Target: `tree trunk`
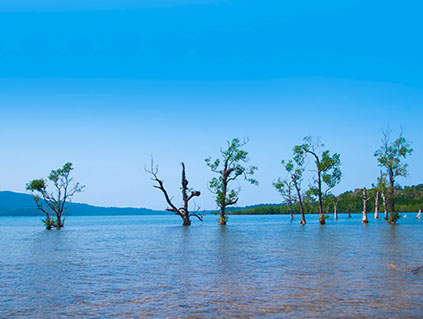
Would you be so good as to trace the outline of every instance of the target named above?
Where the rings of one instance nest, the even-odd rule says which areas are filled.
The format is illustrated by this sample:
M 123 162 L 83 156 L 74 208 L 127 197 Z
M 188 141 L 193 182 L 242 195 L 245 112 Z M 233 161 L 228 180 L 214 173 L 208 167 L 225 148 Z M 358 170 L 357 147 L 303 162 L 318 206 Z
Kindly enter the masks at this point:
M 63 227 L 63 223 L 61 217 L 61 215 L 59 214 L 55 215 L 57 216 L 56 221 L 56 228 L 59 229 Z
M 298 200 L 300 208 L 301 215 L 301 219 L 300 223 L 303 225 L 307 224 L 306 223 L 305 214 L 302 200 L 301 193 L 300 189 L 296 181 L 294 181 L 294 186 L 297 192 Z
M 389 200 L 390 212 L 391 218 L 394 218 L 395 211 L 394 204 L 394 187 L 395 183 L 393 171 L 390 168 L 389 172 L 390 182 L 389 196 Z M 396 224 L 396 220 L 395 222 L 393 219 L 389 222 L 392 224 Z
M 381 193 L 384 209 L 384 220 L 388 220 L 388 212 L 387 208 L 386 197 L 384 193 L 384 192 Z
M 363 188 L 363 214 L 362 223 L 367 223 L 369 222 L 367 216 L 367 192 L 366 188 Z
M 375 213 L 374 217 L 375 219 L 379 219 L 379 196 L 380 192 L 378 191 L 377 191 L 375 199 Z
M 326 223 L 324 218 L 323 217 L 324 213 L 323 212 L 323 204 L 321 186 L 321 173 L 319 169 L 318 172 L 318 188 L 319 206 L 319 221 L 321 225 L 324 225 Z
M 293 211 L 293 205 L 292 201 L 289 201 L 290 216 L 291 220 L 295 219 L 294 218 Z
M 225 208 L 223 207 L 221 207 L 220 214 L 219 223 L 217 224 L 222 225 L 226 225 L 226 223 Z
M 226 218 L 225 214 L 226 202 L 227 182 L 227 176 L 226 178 L 225 173 L 227 170 L 227 165 L 225 165 L 225 168 L 222 180 L 223 185 L 222 190 L 222 197 L 223 202 L 220 203 L 220 212 L 219 225 L 226 225 Z
M 334 219 L 337 220 L 338 220 L 337 205 L 336 201 L 334 204 Z
M 322 200 L 321 183 L 321 173 L 322 172 L 318 171 L 318 195 L 319 207 L 319 211 L 320 217 L 323 217 L 323 205 Z
M 190 226 L 191 224 L 191 222 L 189 216 L 185 215 L 182 216 L 183 222 L 183 226 Z

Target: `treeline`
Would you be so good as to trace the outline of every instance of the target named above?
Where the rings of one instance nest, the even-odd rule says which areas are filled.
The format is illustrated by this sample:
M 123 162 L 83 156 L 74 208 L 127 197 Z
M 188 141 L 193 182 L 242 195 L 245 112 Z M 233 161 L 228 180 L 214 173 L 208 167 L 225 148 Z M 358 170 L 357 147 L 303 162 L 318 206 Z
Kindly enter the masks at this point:
M 362 213 L 363 207 L 362 189 L 357 189 L 353 191 L 348 191 L 339 195 L 326 198 L 322 203 L 326 213 L 330 214 L 334 212 L 335 202 L 337 205 L 338 213 Z M 401 188 L 402 187 L 395 187 L 395 206 L 397 211 L 402 212 L 416 212 L 423 208 L 423 184 Z M 248 208 L 244 210 L 238 210 L 227 213 L 234 215 L 288 214 L 290 214 L 289 205 L 283 204 L 281 205 L 265 205 L 256 207 Z M 314 213 L 318 213 L 318 202 L 309 197 L 305 197 L 304 208 L 306 214 Z M 367 205 L 367 207 L 370 212 L 375 211 L 375 200 L 377 191 L 377 187 L 367 190 L 369 198 Z M 300 208 L 298 203 L 293 205 L 293 213 L 300 214 Z M 383 209 L 379 203 L 379 210 Z

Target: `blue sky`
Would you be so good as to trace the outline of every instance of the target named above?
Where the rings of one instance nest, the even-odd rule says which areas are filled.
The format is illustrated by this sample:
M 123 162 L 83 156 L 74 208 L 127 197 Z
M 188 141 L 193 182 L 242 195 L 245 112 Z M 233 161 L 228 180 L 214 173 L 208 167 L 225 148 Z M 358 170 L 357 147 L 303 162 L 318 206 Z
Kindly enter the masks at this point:
M 261 186 L 242 186 L 240 205 L 280 201 L 279 195 L 272 188 L 272 181 L 283 174 L 279 160 L 289 158 L 293 145 L 300 143 L 305 135 L 320 136 L 328 148 L 341 154 L 344 177 L 335 192 L 372 185 L 379 172 L 373 153 L 379 144 L 380 129 L 390 126 L 397 135 L 401 126 L 416 150 L 409 161 L 409 178 L 397 180 L 404 186 L 423 182 L 420 159 L 423 155 L 421 125 L 423 118 L 423 46 L 420 40 L 423 27 L 420 17 L 423 7 L 418 1 L 341 1 L 300 1 L 288 4 L 282 1 L 188 1 L 87 1 L 7 0 L 0 3 L 0 146 L 3 151 L 0 160 L 0 189 L 24 192 L 25 183 L 33 178 L 44 176 L 67 161 L 74 162 L 76 177 L 88 187 L 75 200 L 100 205 L 165 208 L 162 197 L 142 169 L 152 155 L 160 166 L 160 173 L 175 199 L 179 197 L 180 161 L 186 162 L 190 184 L 203 192 L 196 204 L 206 208 L 214 208 L 213 198 L 207 189 L 207 181 L 212 175 L 204 164 L 204 158 L 215 154 L 232 137 L 249 137 L 250 162 L 259 166 L 257 177 Z

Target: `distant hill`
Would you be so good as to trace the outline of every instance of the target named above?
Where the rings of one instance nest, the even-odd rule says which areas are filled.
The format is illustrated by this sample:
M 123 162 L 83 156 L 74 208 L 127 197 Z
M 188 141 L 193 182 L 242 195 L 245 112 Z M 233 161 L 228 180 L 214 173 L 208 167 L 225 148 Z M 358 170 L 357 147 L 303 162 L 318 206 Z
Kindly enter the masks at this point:
M 41 216 L 44 214 L 36 208 L 32 195 L 12 192 L 8 191 L 0 191 L 0 216 Z M 97 216 L 120 215 L 167 215 L 171 213 L 164 211 L 160 211 L 143 208 L 127 208 L 105 207 L 92 206 L 87 204 L 75 203 L 71 203 L 67 215 L 72 216 Z

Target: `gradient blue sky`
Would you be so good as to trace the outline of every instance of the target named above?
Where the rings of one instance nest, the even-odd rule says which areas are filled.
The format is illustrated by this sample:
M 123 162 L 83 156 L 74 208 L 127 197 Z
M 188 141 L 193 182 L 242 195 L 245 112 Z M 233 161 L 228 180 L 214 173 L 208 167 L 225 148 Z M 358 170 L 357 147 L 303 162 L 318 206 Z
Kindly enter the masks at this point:
M 142 168 L 152 155 L 160 166 L 160 173 L 175 200 L 179 197 L 180 161 L 186 162 L 190 185 L 203 192 L 196 204 L 205 208 L 214 208 L 213 196 L 207 191 L 207 181 L 212 175 L 204 164 L 204 157 L 217 155 L 220 147 L 233 137 L 249 137 L 250 162 L 259 166 L 257 175 L 260 187 L 243 185 L 239 205 L 282 201 L 271 183 L 279 176 L 284 176 L 279 160 L 290 158 L 292 146 L 301 142 L 305 135 L 320 136 L 328 148 L 341 154 L 344 176 L 335 192 L 372 185 L 379 172 L 373 153 L 379 144 L 380 129 L 390 126 L 397 135 L 401 126 L 416 151 L 409 160 L 409 178 L 397 180 L 403 185 L 422 183 L 423 58 L 421 1 L 268 1 L 158 0 L 154 1 L 46 0 L 3 0 L 0 4 L 0 145 L 0 190 L 24 191 L 25 184 L 31 179 L 46 176 L 50 170 L 70 160 L 76 167 L 75 176 L 88 187 L 75 200 L 97 205 L 165 208 L 161 193 L 155 189 Z

